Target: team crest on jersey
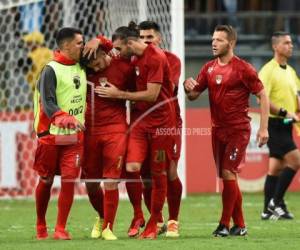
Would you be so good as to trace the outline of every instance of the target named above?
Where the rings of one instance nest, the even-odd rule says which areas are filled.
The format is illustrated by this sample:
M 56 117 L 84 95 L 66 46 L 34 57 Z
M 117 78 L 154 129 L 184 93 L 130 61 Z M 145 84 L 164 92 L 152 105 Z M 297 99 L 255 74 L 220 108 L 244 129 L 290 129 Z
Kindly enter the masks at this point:
M 213 67 L 211 67 L 213 66 L 209 67 L 207 71 L 209 74 L 213 71 Z
M 216 84 L 219 84 L 217 85 L 221 84 L 222 80 L 222 75 L 216 75 Z
M 139 76 L 140 73 L 139 68 L 137 65 L 135 68 L 136 75 Z
M 79 89 L 81 83 L 80 82 L 80 77 L 76 75 L 76 76 L 73 77 L 73 82 L 75 86 L 76 89 Z

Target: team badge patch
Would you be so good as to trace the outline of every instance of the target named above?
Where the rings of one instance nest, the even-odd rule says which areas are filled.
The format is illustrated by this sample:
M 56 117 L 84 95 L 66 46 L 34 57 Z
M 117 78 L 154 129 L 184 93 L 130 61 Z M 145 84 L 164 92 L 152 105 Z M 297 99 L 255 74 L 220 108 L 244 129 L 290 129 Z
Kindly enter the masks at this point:
M 222 75 L 216 75 L 216 84 L 219 84 L 217 85 L 221 84 L 222 80 Z
M 136 75 L 139 76 L 140 74 L 139 67 L 136 66 L 135 69 Z
M 78 76 L 74 76 L 73 78 L 73 82 L 75 86 L 76 89 L 79 89 L 81 83 L 80 82 L 80 77 Z

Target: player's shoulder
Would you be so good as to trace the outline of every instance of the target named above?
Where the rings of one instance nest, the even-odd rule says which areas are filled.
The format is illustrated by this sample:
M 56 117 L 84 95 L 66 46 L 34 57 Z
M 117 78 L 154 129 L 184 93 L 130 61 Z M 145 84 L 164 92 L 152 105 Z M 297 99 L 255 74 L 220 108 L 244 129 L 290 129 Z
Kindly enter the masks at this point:
M 204 73 L 209 73 L 213 70 L 215 63 L 216 65 L 217 59 L 213 59 L 207 62 L 201 67 L 201 71 L 206 72 Z
M 180 64 L 180 60 L 179 57 L 175 54 L 167 50 L 163 50 L 165 54 L 168 59 L 169 60 L 173 62 L 179 62 Z
M 256 70 L 252 64 L 245 60 L 237 56 L 234 56 L 233 59 L 232 59 L 235 66 L 235 68 L 243 70 L 248 70 L 257 72 L 256 71 Z
M 153 45 L 154 44 L 149 44 L 146 49 L 146 52 L 148 56 L 159 59 L 167 60 L 167 57 L 165 53 L 162 49 L 158 47 Z

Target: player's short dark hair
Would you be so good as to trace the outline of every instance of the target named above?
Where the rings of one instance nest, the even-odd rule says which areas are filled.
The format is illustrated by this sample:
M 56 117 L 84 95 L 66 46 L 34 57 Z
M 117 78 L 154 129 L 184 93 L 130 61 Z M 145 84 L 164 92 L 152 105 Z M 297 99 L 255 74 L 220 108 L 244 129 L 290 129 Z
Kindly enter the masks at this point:
M 138 25 L 134 22 L 132 21 L 127 25 L 129 26 L 122 26 L 116 29 L 112 37 L 112 41 L 114 41 L 118 39 L 127 41 L 131 39 L 136 40 L 139 38 L 140 33 Z
M 278 38 L 285 36 L 290 36 L 290 33 L 285 31 L 276 31 L 272 34 L 271 41 L 272 45 L 277 43 L 278 42 Z
M 229 41 L 237 41 L 237 33 L 235 29 L 230 25 L 218 25 L 216 26 L 214 31 L 222 31 L 226 33 Z
M 56 35 L 56 43 L 59 48 L 61 48 L 62 45 L 65 41 L 69 40 L 73 40 L 76 34 L 78 34 L 82 35 L 82 32 L 78 29 L 70 27 L 66 27 L 59 29 Z
M 147 20 L 148 21 L 144 21 L 139 24 L 139 29 L 142 30 L 148 30 L 153 29 L 155 31 L 160 33 L 161 32 L 160 27 L 157 23 L 153 21 Z

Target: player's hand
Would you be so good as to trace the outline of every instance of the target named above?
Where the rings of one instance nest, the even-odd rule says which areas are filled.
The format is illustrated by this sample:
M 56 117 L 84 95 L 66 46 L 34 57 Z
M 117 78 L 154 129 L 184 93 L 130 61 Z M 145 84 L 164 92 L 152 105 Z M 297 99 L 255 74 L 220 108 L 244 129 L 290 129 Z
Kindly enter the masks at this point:
M 194 90 L 194 89 L 198 83 L 197 81 L 190 77 L 191 78 L 186 79 L 184 82 L 184 87 L 187 92 L 189 92 L 193 90 Z
M 93 38 L 93 39 L 89 41 L 85 44 L 83 52 L 83 56 L 88 58 L 89 59 L 90 59 L 92 55 L 95 59 L 96 58 L 97 52 L 97 50 L 100 44 L 100 40 L 96 38 Z
M 269 134 L 267 129 L 262 129 L 260 128 L 257 133 L 256 141 L 258 142 L 258 146 L 261 147 L 266 144 L 269 138 Z
M 77 132 L 82 131 L 86 130 L 85 129 L 84 125 L 79 122 L 75 117 L 63 111 L 59 110 L 52 115 L 51 119 L 51 123 L 60 128 L 65 129 L 73 129 L 77 131 Z
M 120 52 L 118 50 L 114 49 L 113 49 L 109 51 L 108 55 L 111 57 L 115 57 L 116 58 L 120 57 Z
M 120 92 L 121 92 L 116 86 L 108 82 L 107 82 L 105 86 L 97 86 L 94 91 L 95 91 L 96 95 L 97 93 L 99 97 L 108 98 L 118 98 L 120 96 Z
M 292 113 L 288 112 L 286 118 L 292 118 L 295 122 L 299 122 L 300 121 L 299 112 L 298 114 L 294 113 Z

